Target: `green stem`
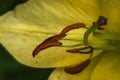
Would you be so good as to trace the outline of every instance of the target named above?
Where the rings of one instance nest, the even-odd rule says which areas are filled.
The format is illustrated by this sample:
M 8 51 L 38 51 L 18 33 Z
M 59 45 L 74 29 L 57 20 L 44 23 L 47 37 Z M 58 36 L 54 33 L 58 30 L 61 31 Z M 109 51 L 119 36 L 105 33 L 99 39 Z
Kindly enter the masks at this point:
M 84 45 L 88 45 L 88 38 L 90 34 L 96 30 L 98 26 L 99 26 L 101 25 L 97 22 L 95 23 L 85 32 L 83 42 Z

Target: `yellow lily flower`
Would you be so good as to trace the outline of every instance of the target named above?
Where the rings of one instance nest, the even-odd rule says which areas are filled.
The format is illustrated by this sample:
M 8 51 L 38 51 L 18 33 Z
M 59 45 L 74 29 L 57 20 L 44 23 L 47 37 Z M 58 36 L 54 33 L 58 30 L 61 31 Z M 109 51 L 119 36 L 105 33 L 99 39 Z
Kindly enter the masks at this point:
M 97 80 L 118 80 L 120 79 L 119 75 L 120 67 L 119 63 L 120 59 L 119 60 L 120 54 L 119 55 L 120 41 L 120 37 L 119 39 L 120 34 L 119 29 L 120 31 L 119 22 L 120 15 L 119 12 L 120 8 L 119 5 L 120 1 L 118 0 L 100 0 L 102 1 L 94 0 L 89 0 L 85 1 L 81 0 L 50 0 L 52 1 L 46 0 L 30 0 L 24 4 L 17 6 L 15 10 L 11 11 L 0 17 L 0 41 L 11 54 L 14 58 L 23 64 L 33 67 L 42 68 L 57 68 L 57 69 L 53 71 L 53 72 L 49 78 L 49 80 Z M 73 68 L 77 65 L 82 64 L 83 62 L 83 70 L 73 74 L 72 75 L 70 71 L 73 69 L 69 68 L 72 66 Z M 74 28 L 75 24 L 79 24 L 80 29 L 69 29 L 72 23 Z M 85 67 L 84 62 L 89 59 L 91 63 Z M 74 49 L 78 49 L 77 50 L 74 54 Z M 42 49 L 40 50 L 41 45 L 43 45 Z M 52 43 L 57 43 L 53 45 Z M 72 71 L 73 73 L 76 69 Z M 86 28 L 81 28 L 81 27 L 85 27 Z M 101 28 L 103 29 L 105 30 L 101 30 Z M 80 70 L 81 66 L 79 66 Z

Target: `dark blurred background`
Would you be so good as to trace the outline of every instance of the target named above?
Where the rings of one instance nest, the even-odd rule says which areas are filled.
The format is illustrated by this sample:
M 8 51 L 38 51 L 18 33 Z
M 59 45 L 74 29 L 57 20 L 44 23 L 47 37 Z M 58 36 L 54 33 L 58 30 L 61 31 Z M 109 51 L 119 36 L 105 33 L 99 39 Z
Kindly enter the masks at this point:
M 0 15 L 2 15 L 10 10 L 14 9 L 17 5 L 27 2 L 29 0 L 0 0 Z
M 48 78 L 48 77 L 53 70 L 54 69 L 48 69 L 38 68 L 34 68 L 27 66 L 26 66 L 22 64 L 21 64 L 15 60 L 5 48 L 1 43 L 0 46 L 0 80 L 47 80 Z M 14 9 L 17 5 L 25 3 L 27 0 L 0 0 L 0 16 L 1 16 L 8 12 L 9 11 Z

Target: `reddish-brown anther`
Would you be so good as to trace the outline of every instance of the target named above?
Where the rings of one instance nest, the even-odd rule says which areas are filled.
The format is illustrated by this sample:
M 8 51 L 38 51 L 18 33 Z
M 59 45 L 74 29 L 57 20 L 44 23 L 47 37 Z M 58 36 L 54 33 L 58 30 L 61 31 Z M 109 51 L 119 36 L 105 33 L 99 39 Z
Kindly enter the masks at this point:
M 70 25 L 66 27 L 62 30 L 60 34 L 64 34 L 68 32 L 73 29 L 83 28 L 87 28 L 86 27 L 84 23 L 77 23 Z
M 61 42 L 57 42 L 66 36 L 66 34 L 60 34 L 58 35 L 57 35 L 50 37 L 44 41 L 39 45 L 35 48 L 32 54 L 34 58 L 40 51 L 41 51 L 47 48 L 55 46 L 59 46 L 63 44 Z
M 87 47 L 77 48 L 75 48 L 67 50 L 65 51 L 72 53 L 79 53 L 84 54 L 88 54 L 93 52 L 93 47 L 89 46 L 85 46 Z
M 37 46 L 34 50 L 32 56 L 33 54 L 33 58 L 34 57 L 41 51 L 47 48 L 54 46 L 58 46 L 62 45 L 62 43 L 57 41 L 51 41 L 49 42 L 43 43 Z
M 96 29 L 100 30 L 104 30 L 105 25 L 104 27 L 104 25 L 101 25 Z
M 51 41 L 57 41 L 62 39 L 67 35 L 65 34 L 57 34 L 59 35 L 55 35 L 50 37 L 43 41 L 43 43 Z
M 64 69 L 65 72 L 69 74 L 75 74 L 80 72 L 84 70 L 90 63 L 90 59 L 87 59 L 87 60 L 78 65 L 74 67 L 69 67 Z
M 75 23 L 77 24 L 73 24 L 66 27 L 62 30 L 60 34 L 56 35 L 53 36 L 48 38 L 45 40 L 39 45 L 34 49 L 33 53 L 32 54 L 34 58 L 36 54 L 37 55 L 40 51 L 53 46 L 58 46 L 62 45 L 61 41 L 60 43 L 59 40 L 63 39 L 66 35 L 67 32 L 73 29 L 81 28 L 85 28 L 85 24 L 81 23 Z

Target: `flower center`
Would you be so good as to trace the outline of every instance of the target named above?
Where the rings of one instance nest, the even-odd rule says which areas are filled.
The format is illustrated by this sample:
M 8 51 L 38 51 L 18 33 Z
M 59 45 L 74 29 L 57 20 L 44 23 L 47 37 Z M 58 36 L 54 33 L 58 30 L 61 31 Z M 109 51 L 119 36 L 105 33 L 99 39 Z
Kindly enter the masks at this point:
M 96 29 L 102 30 L 105 28 L 103 26 L 107 24 L 107 18 L 106 18 L 102 16 L 100 16 L 97 22 L 94 22 L 92 26 L 85 32 L 84 36 L 83 43 L 85 47 L 80 48 L 76 48 L 68 50 L 67 51 L 67 52 L 74 53 L 87 54 L 91 54 L 89 59 L 83 62 L 78 65 L 73 67 L 69 67 L 64 69 L 66 73 L 73 74 L 79 73 L 80 72 L 86 68 L 90 63 L 92 57 L 93 51 L 93 47 L 89 45 L 88 40 L 88 38 L 90 34 L 95 32 Z
M 86 27 L 84 23 L 76 23 L 68 26 L 63 29 L 58 35 L 53 35 L 55 36 L 50 37 L 45 40 L 35 48 L 32 54 L 34 58 L 40 51 L 41 51 L 47 48 L 57 46 L 65 47 L 69 47 L 73 46 L 71 47 L 80 46 L 77 48 L 70 49 L 65 51 L 71 53 L 86 54 L 90 54 L 89 60 L 88 58 L 86 61 L 85 61 L 76 66 L 72 67 L 69 67 L 64 69 L 66 73 L 73 74 L 79 73 L 80 72 L 86 68 L 90 63 L 92 56 L 94 50 L 97 49 L 101 49 L 105 48 L 102 46 L 102 48 L 98 47 L 100 48 L 93 47 L 88 41 L 90 40 L 88 40 L 90 35 L 93 33 L 93 36 L 96 36 L 96 34 L 100 34 L 101 33 L 95 31 L 98 30 L 104 30 L 104 26 L 107 25 L 107 18 L 103 17 L 105 16 L 100 16 L 96 22 L 93 22 L 92 26 L 89 28 Z M 82 45 L 85 47 L 81 47 L 80 48 L 81 44 L 68 46 L 63 45 L 63 43 L 59 41 L 61 40 L 65 37 L 67 36 L 67 32 L 68 32 L 74 29 L 78 29 L 79 28 L 84 28 L 88 30 L 84 33 L 83 41 Z M 107 41 L 107 42 L 110 41 L 115 42 L 112 40 L 107 40 Z M 102 41 L 106 41 L 106 40 L 104 40 Z M 116 43 L 111 43 L 114 44 Z

